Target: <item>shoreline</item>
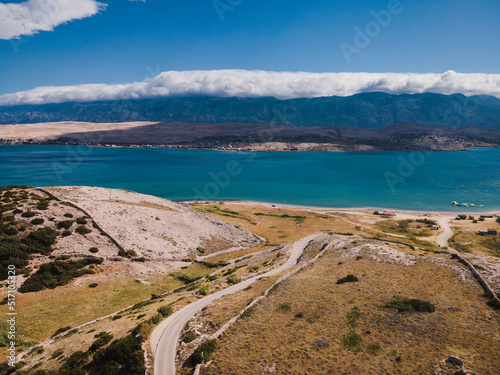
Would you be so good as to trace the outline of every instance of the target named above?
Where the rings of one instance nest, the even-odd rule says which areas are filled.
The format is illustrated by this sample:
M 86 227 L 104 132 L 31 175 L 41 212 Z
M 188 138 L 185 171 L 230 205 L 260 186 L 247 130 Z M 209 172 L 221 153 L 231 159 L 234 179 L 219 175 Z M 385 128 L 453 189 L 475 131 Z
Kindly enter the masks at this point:
M 482 212 L 478 211 L 462 211 L 458 212 L 450 211 L 434 211 L 420 210 L 422 211 L 403 209 L 396 209 L 388 207 L 383 208 L 371 207 L 336 207 L 314 206 L 280 203 L 274 203 L 258 201 L 242 200 L 214 200 L 216 201 L 204 200 L 200 201 L 194 200 L 177 201 L 180 203 L 186 203 L 190 204 L 195 203 L 203 203 L 207 202 L 215 204 L 219 202 L 240 204 L 245 205 L 260 205 L 267 206 L 271 208 L 285 208 L 294 209 L 317 210 L 343 212 L 367 212 L 371 213 L 376 210 L 393 210 L 397 213 L 418 215 L 454 215 L 454 216 L 462 214 L 475 215 L 496 215 L 500 213 L 500 209 L 495 211 L 486 211 Z
M 441 148 L 421 147 L 399 148 L 397 147 L 384 149 L 362 144 L 357 147 L 353 147 L 354 145 L 348 147 L 343 145 L 340 146 L 327 143 L 317 145 L 325 145 L 333 147 L 333 149 L 318 149 L 316 148 L 306 149 L 283 148 L 253 149 L 229 148 L 197 147 L 193 145 L 161 144 L 162 145 L 143 145 L 103 144 L 94 144 L 76 143 L 72 144 L 56 143 L 0 143 L 0 146 L 35 146 L 70 147 L 83 147 L 113 149 L 153 149 L 176 150 L 199 150 L 238 153 L 259 153 L 272 152 L 295 153 L 356 153 L 379 152 L 447 152 L 470 151 L 475 151 L 500 148 L 500 145 L 477 146 L 466 148 Z

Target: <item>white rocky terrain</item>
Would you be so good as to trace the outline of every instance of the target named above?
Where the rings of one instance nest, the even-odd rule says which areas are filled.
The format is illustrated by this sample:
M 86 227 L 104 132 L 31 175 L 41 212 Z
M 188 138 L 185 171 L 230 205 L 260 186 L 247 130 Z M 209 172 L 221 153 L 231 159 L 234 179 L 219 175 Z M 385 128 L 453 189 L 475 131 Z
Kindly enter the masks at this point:
M 112 237 L 126 250 L 133 250 L 140 257 L 158 261 L 177 261 L 202 255 L 212 254 L 221 251 L 243 249 L 258 245 L 262 241 L 258 237 L 232 225 L 193 210 L 186 205 L 180 204 L 161 198 L 118 189 L 109 189 L 93 187 L 51 187 L 45 189 L 58 198 L 72 203 L 86 211 L 99 225 L 102 229 Z M 107 258 L 116 257 L 116 250 L 111 254 L 104 254 L 100 252 L 99 256 Z

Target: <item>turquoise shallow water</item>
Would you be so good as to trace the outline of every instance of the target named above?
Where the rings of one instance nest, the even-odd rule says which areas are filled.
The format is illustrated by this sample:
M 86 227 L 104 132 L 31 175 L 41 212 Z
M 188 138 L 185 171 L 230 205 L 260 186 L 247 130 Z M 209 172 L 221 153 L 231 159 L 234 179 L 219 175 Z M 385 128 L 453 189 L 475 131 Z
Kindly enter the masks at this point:
M 215 200 L 244 200 L 327 207 L 370 207 L 433 211 L 494 211 L 500 209 L 500 149 L 487 149 L 471 151 L 422 152 L 317 153 L 281 152 L 242 153 L 196 150 L 104 148 L 53 146 L 0 146 L 0 185 L 25 184 L 39 186 L 62 185 L 84 185 L 126 189 L 176 200 L 206 199 Z M 484 208 L 458 208 L 451 205 L 451 201 L 482 203 Z

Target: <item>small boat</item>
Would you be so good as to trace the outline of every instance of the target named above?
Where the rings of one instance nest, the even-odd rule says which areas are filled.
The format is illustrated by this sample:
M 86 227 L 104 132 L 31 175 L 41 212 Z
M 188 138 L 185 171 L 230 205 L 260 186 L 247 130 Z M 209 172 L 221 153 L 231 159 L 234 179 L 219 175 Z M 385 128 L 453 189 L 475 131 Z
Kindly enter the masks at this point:
M 452 205 L 460 207 L 485 207 L 481 204 L 467 203 L 459 203 L 456 201 L 451 201 Z

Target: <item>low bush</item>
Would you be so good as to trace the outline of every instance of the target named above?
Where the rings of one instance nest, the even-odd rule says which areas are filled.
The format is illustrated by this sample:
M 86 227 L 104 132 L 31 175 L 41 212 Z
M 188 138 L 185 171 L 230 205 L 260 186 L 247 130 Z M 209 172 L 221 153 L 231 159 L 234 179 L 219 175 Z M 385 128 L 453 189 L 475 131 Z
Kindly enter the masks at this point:
M 63 349 L 58 349 L 54 351 L 51 357 L 51 359 L 54 359 L 61 356 L 63 353 L 64 355 L 64 353 Z
M 73 218 L 73 214 L 69 213 L 65 213 L 63 216 L 69 218 Z
M 52 262 L 41 265 L 36 273 L 29 277 L 19 289 L 21 293 L 32 292 L 47 289 L 53 289 L 59 286 L 65 285 L 75 278 L 82 276 L 86 274 L 91 274 L 96 273 L 92 270 L 83 268 L 92 264 L 101 264 L 103 260 L 99 258 L 85 258 L 75 261 L 68 261 L 56 260 Z
M 348 274 L 348 275 L 344 277 L 337 280 L 336 284 L 341 284 L 345 283 L 356 282 L 360 280 L 355 276 L 352 274 Z
M 42 218 L 36 218 L 32 220 L 29 222 L 33 225 L 39 225 L 44 223 L 44 219 Z
M 231 275 L 226 278 L 226 279 L 229 283 L 233 284 L 237 284 L 241 282 L 241 278 L 235 275 Z
M 76 219 L 76 223 L 82 225 L 88 224 L 87 223 L 87 221 L 85 217 L 80 217 Z
M 71 327 L 69 326 L 65 326 L 67 327 L 64 327 L 57 329 L 53 335 L 51 336 L 52 338 L 58 335 L 71 329 Z
M 90 373 L 96 373 L 109 375 L 112 374 L 126 374 L 135 375 L 144 374 L 146 370 L 144 360 L 144 353 L 141 347 L 141 340 L 135 337 L 135 329 L 131 334 L 121 339 L 112 341 L 106 348 L 102 348 L 95 352 L 93 358 L 88 367 L 91 369 Z
M 198 346 L 190 357 L 186 361 L 186 365 L 189 367 L 193 367 L 203 362 L 208 362 L 212 353 L 218 348 L 218 342 L 215 338 L 215 340 L 208 340 Z
M 163 317 L 167 317 L 169 316 L 173 313 L 173 309 L 171 305 L 164 305 L 166 306 L 162 306 L 157 310 Z
M 37 203 L 36 208 L 39 210 L 47 210 L 49 206 L 49 202 L 46 200 L 41 200 Z
M 287 313 L 291 311 L 291 306 L 287 303 L 281 303 L 276 310 L 279 312 L 283 313 Z
M 4 229 L 4 233 L 9 236 L 13 236 L 18 234 L 18 230 L 14 227 L 11 227 Z
M 179 272 L 174 272 L 170 274 L 170 275 L 179 280 L 182 281 L 187 284 L 190 283 L 191 283 L 200 279 L 204 277 L 200 275 L 189 275 Z
M 113 339 L 112 335 L 106 332 L 102 332 L 94 336 L 97 340 L 96 339 L 92 345 L 91 345 L 89 349 L 92 353 L 96 351 L 107 344 Z
M 182 341 L 185 343 L 189 343 L 195 340 L 196 338 L 196 334 L 192 332 L 188 332 L 183 336 Z
M 98 285 L 98 283 L 91 283 L 90 285 L 89 283 L 89 288 L 96 288 Z
M 369 354 L 373 354 L 373 355 L 377 354 L 381 351 L 382 347 L 381 346 L 378 342 L 375 342 L 368 345 L 367 344 L 366 350 Z
M 363 341 L 362 336 L 357 333 L 353 331 L 351 331 L 341 337 L 341 343 L 344 348 L 348 350 L 357 350 L 362 343 Z
M 72 233 L 73 232 L 69 230 L 65 230 L 60 234 L 64 237 L 66 237 L 71 235 Z
M 347 323 L 353 328 L 355 328 L 357 325 L 358 320 L 361 318 L 362 314 L 358 306 L 354 306 L 351 310 L 347 315 Z
M 36 216 L 36 213 L 30 210 L 26 210 L 28 211 L 22 213 L 21 216 L 25 218 L 28 218 Z
M 60 229 L 67 229 L 71 228 L 74 223 L 74 221 L 72 220 L 66 220 L 62 221 L 57 224 L 57 228 Z
M 89 250 L 89 252 L 93 253 L 97 253 L 99 251 L 98 248 L 94 247 L 91 247 Z
M 399 312 L 404 313 L 402 312 L 407 312 L 411 313 L 412 312 L 431 313 L 435 311 L 435 306 L 429 302 L 423 301 L 419 299 L 410 299 L 406 297 L 396 297 L 394 300 L 384 306 L 384 307 L 388 308 L 395 309 Z
M 210 286 L 208 285 L 204 285 L 200 287 L 198 291 L 198 294 L 203 295 L 205 296 L 210 294 Z
M 75 230 L 75 232 L 80 233 L 78 234 L 84 235 L 88 234 L 92 232 L 92 230 L 83 225 L 79 225 Z

